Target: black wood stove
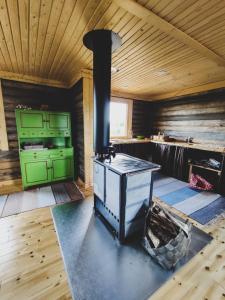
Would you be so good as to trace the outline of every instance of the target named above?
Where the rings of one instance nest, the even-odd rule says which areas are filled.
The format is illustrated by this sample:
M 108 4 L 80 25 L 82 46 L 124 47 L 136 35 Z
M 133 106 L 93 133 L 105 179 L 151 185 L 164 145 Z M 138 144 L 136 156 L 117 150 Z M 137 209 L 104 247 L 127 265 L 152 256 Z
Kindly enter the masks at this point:
M 87 33 L 84 37 L 83 41 L 85 46 L 93 51 L 93 70 L 94 92 L 94 149 L 95 153 L 94 166 L 94 205 L 95 209 L 111 226 L 118 238 L 122 242 L 128 238 L 144 232 L 145 217 L 152 199 L 152 172 L 158 170 L 161 166 L 123 154 L 116 154 L 114 148 L 110 145 L 109 140 L 110 125 L 109 118 L 110 95 L 111 85 L 111 62 L 112 52 L 121 46 L 121 38 L 115 33 L 109 30 L 94 30 Z

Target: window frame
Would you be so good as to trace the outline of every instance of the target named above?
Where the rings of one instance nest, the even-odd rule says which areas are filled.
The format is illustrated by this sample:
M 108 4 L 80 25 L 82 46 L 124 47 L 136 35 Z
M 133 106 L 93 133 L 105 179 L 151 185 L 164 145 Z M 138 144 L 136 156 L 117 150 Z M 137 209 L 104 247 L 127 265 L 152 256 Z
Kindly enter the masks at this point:
M 133 107 L 133 100 L 129 99 L 120 98 L 116 97 L 111 97 L 111 102 L 116 102 L 123 103 L 127 104 L 127 114 L 126 131 L 126 136 L 110 136 L 110 139 L 127 139 L 132 138 L 132 125 Z

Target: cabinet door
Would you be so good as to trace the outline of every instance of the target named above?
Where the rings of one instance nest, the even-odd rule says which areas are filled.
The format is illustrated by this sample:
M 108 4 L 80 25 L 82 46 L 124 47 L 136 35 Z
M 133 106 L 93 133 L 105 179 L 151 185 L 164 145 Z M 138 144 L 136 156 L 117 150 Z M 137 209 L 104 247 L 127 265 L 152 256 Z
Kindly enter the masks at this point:
M 23 183 L 24 187 L 29 186 L 46 183 L 46 182 L 50 181 L 51 178 L 49 161 L 48 160 L 28 161 L 24 160 L 26 161 L 21 162 Z
M 73 162 L 72 157 L 61 157 L 63 158 L 58 158 L 52 159 L 52 180 L 59 180 L 73 177 Z
M 70 130 L 70 114 L 68 113 L 62 113 L 52 112 L 48 112 L 48 123 L 49 129 L 54 130 Z
M 17 111 L 16 114 L 16 118 L 17 122 L 18 130 L 29 130 L 33 129 L 36 130 L 40 130 L 45 128 L 45 113 L 40 111 L 28 111 L 24 110 L 26 111 Z

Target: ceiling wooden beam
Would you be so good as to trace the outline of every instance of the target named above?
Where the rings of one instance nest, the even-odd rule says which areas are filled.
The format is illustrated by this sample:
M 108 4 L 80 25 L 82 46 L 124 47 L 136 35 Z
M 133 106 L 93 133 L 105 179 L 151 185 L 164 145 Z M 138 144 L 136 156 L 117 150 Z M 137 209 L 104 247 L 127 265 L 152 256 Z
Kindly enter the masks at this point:
M 172 100 L 176 100 L 178 96 L 179 97 L 197 94 L 201 94 L 208 91 L 213 90 L 225 88 L 225 80 L 217 82 L 205 84 L 176 91 L 160 94 L 154 95 L 148 94 L 150 95 L 141 95 L 123 92 L 112 90 L 112 91 L 111 95 L 114 96 L 137 100 L 151 101 Z
M 61 81 L 45 78 L 44 78 L 37 76 L 27 75 L 10 72 L 4 71 L 0 71 L 0 78 L 9 80 L 13 80 L 17 81 L 30 83 L 44 85 L 62 88 L 68 88 L 68 87 L 67 83 Z
M 132 14 L 146 22 L 156 27 L 160 30 L 169 35 L 178 41 L 186 45 L 201 54 L 202 56 L 214 61 L 220 66 L 225 67 L 225 59 L 214 52 L 181 30 L 177 28 L 173 25 L 146 8 L 136 2 L 132 0 L 113 0 L 117 5 Z
M 162 94 L 156 95 L 149 95 L 149 99 L 150 101 L 163 100 L 174 98 L 187 95 L 191 95 L 206 92 L 212 90 L 220 89 L 225 88 L 225 80 L 217 82 L 205 84 L 188 88 L 181 90 L 176 91 Z
M 149 95 L 144 96 L 142 95 L 132 93 L 116 90 L 112 90 L 111 92 L 111 96 L 116 97 L 135 100 L 139 100 L 152 101 L 152 100 Z

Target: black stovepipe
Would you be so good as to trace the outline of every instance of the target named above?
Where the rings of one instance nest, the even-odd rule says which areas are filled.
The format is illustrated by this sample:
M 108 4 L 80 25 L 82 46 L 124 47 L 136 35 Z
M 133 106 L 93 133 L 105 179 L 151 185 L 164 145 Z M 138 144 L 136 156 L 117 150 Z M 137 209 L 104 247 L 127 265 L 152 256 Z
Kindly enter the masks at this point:
M 121 40 L 119 36 L 115 33 L 110 30 L 94 30 L 89 32 L 84 36 L 83 41 L 84 45 L 89 49 L 93 51 L 93 74 L 94 96 L 94 149 L 95 155 L 103 159 L 108 158 L 115 153 L 109 141 L 110 137 L 110 106 L 111 84 L 111 66 L 112 52 L 118 48 L 121 44 Z

